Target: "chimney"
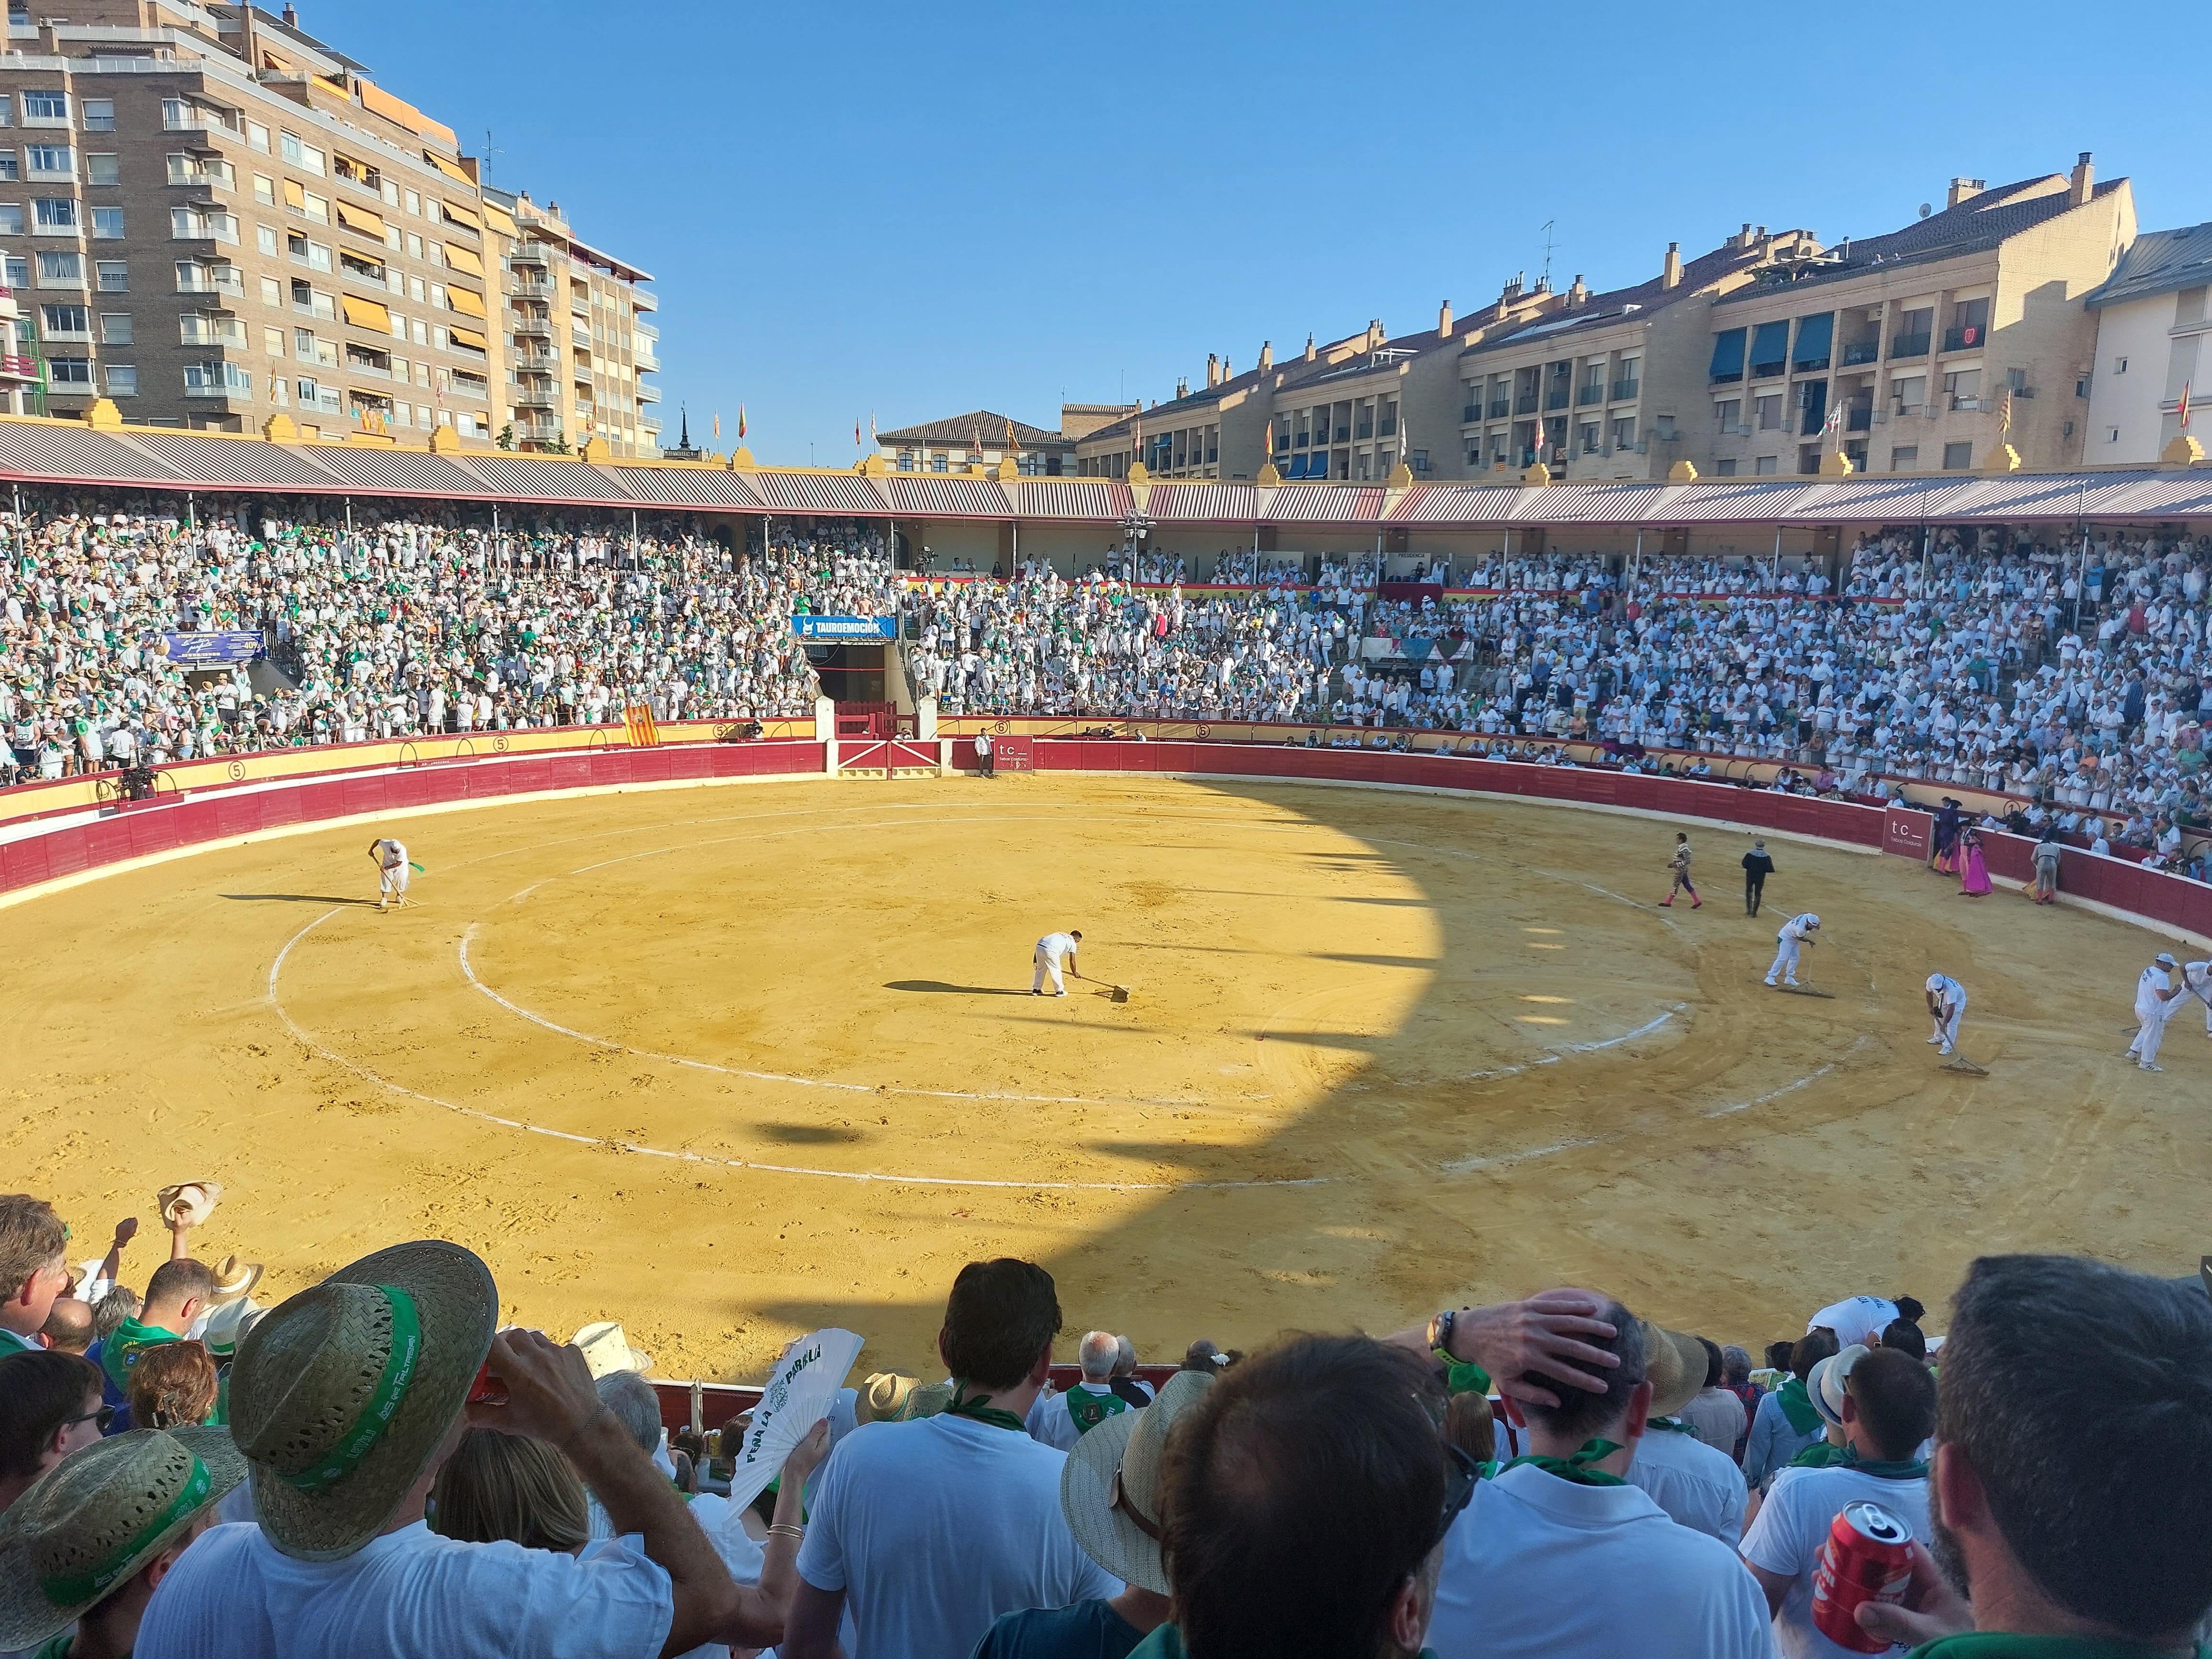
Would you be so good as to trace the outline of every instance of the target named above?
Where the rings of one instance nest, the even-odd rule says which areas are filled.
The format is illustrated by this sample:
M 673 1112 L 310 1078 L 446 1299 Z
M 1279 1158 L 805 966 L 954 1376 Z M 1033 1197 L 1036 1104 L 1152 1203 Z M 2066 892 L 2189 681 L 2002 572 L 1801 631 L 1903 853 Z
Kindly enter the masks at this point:
M 1682 279 L 1682 263 L 1679 251 L 1679 242 L 1670 242 L 1664 260 L 1661 279 L 1662 289 L 1670 290 L 1679 286 Z
M 1272 371 L 1273 362 L 1271 341 L 1264 341 L 1259 357 L 1259 370 L 1262 374 Z
M 1219 384 L 1219 368 L 1218 354 L 1209 353 L 1206 372 L 1206 385 L 1209 389 L 1215 387 Z
M 2069 204 L 2076 206 L 2085 204 L 2090 200 L 2094 187 L 2094 172 L 2091 152 L 2078 152 L 2077 161 L 2070 174 Z
M 1316 354 L 1314 335 L 1310 332 L 1304 353 L 1304 360 L 1310 362 L 1316 359 Z
M 1950 180 L 1947 194 L 1946 209 L 1955 208 L 1964 200 L 1982 191 L 1985 187 L 1985 180 L 1960 177 L 1955 177 Z
M 1440 305 L 1438 331 L 1440 337 L 1449 338 L 1453 331 L 1454 315 L 1452 307 L 1448 299 Z
M 287 27 L 296 31 L 300 27 L 298 13 L 295 5 L 288 3 L 284 7 L 282 15 L 283 23 Z
M 1567 303 L 1570 308 L 1580 306 L 1587 301 L 1589 294 L 1583 274 L 1577 273 L 1567 295 Z
M 1188 377 L 1178 378 L 1175 397 L 1178 401 L 1189 396 Z
M 1753 227 L 1751 222 L 1743 222 L 1737 243 L 1740 247 L 1748 249 L 1753 243 Z
M 1388 337 L 1379 319 L 1370 320 L 1366 337 L 1367 344 L 1370 349 L 1378 348 L 1384 343 Z

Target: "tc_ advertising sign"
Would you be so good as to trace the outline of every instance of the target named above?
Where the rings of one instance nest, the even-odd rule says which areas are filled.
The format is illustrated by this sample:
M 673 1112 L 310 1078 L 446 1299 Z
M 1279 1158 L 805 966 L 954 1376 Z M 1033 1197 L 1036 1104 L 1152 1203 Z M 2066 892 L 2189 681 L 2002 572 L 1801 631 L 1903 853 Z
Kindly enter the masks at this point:
M 257 631 L 219 631 L 216 632 L 167 632 L 162 635 L 161 648 L 171 661 L 186 666 L 247 661 L 264 656 L 267 651 L 262 634 Z
M 817 641 L 892 640 L 896 637 L 896 619 L 893 617 L 836 617 L 799 613 L 791 618 L 798 638 Z

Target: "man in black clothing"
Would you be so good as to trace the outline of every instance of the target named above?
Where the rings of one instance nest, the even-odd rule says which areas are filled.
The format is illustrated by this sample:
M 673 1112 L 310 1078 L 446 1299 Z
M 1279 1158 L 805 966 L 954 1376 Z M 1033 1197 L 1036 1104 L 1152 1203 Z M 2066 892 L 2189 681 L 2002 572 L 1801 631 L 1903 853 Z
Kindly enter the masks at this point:
M 1771 857 L 1765 852 L 1764 839 L 1755 839 L 1753 849 L 1744 856 L 1741 862 L 1746 873 L 1746 901 L 1747 915 L 1753 918 L 1758 915 L 1762 898 L 1764 881 L 1776 872 Z

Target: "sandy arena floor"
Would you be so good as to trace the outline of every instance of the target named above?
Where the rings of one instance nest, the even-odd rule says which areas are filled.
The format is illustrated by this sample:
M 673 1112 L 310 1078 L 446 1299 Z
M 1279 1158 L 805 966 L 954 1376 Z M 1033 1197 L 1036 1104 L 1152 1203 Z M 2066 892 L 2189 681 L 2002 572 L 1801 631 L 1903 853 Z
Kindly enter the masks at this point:
M 54 1196 L 89 1256 L 125 1212 L 145 1218 L 126 1272 L 140 1280 L 161 1257 L 150 1194 L 165 1181 L 210 1177 L 228 1190 L 196 1252 L 268 1260 L 267 1303 L 377 1245 L 434 1233 L 468 1243 L 492 1263 L 510 1318 L 556 1331 L 618 1316 L 663 1376 L 751 1376 L 793 1332 L 836 1321 L 871 1337 L 864 1366 L 927 1370 L 945 1288 L 963 1261 L 1006 1252 L 1040 1258 L 1056 1274 L 1071 1332 L 1104 1324 L 1169 1359 L 1195 1335 L 1248 1346 L 1285 1328 L 1392 1328 L 1454 1299 L 1493 1299 L 1565 1281 L 1602 1286 L 1662 1321 L 1759 1348 L 1837 1295 L 1910 1291 L 1938 1308 L 1976 1253 L 2060 1248 L 2172 1275 L 2200 1255 L 2212 1046 L 2191 1013 L 2170 1026 L 2162 1077 L 2122 1060 L 2135 976 L 2164 942 L 2122 924 L 2000 893 L 1976 902 L 1909 863 L 1780 842 L 1764 915 L 1742 915 L 1737 836 L 1692 828 L 1708 902 L 1658 910 L 1674 825 L 1563 809 L 1313 787 L 1031 778 L 810 782 L 660 792 L 441 813 L 392 825 L 426 869 L 410 912 L 378 915 L 360 828 L 276 839 L 105 879 L 0 912 L 9 945 L 0 1091 L 13 1101 L 5 1183 Z M 1087 970 L 1136 988 L 1127 1005 L 1075 981 L 1066 1001 L 1027 997 L 1032 941 L 1066 927 L 1085 932 Z M 1938 1070 L 1920 983 L 1940 969 L 1970 989 L 1964 1048 L 1990 1076 Z M 1831 1001 L 1762 988 L 1780 921 L 1808 908 L 1825 919 L 1806 970 Z

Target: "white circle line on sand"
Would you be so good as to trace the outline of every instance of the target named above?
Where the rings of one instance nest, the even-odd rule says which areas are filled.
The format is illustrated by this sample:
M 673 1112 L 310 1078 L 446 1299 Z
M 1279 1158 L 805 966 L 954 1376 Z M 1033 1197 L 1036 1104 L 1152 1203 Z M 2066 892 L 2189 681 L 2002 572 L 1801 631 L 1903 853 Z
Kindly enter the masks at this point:
M 268 981 L 268 1000 L 274 1012 L 293 1036 L 313 1053 L 391 1092 L 482 1122 L 589 1146 L 607 1146 L 626 1152 L 708 1166 L 880 1184 L 1025 1190 L 1174 1191 L 1308 1188 L 1337 1182 L 1338 1176 L 1181 1182 L 1035 1181 L 898 1175 L 789 1165 L 663 1149 L 634 1142 L 565 1132 L 445 1100 L 404 1086 L 326 1047 L 291 1018 L 278 997 L 278 975 L 290 951 L 303 938 L 347 906 L 337 906 L 310 922 L 288 940 L 272 961 Z
M 1208 1105 L 1206 1102 L 1176 1097 L 1140 1097 L 1121 1099 L 979 1091 L 959 1091 L 823 1079 L 732 1066 L 635 1047 L 559 1024 L 504 997 L 480 979 L 470 960 L 469 948 L 480 923 L 472 921 L 459 940 L 457 954 L 460 970 L 471 987 L 513 1014 L 545 1030 L 597 1047 L 636 1057 L 752 1080 L 865 1094 L 960 1100 L 1102 1106 L 1186 1107 Z

